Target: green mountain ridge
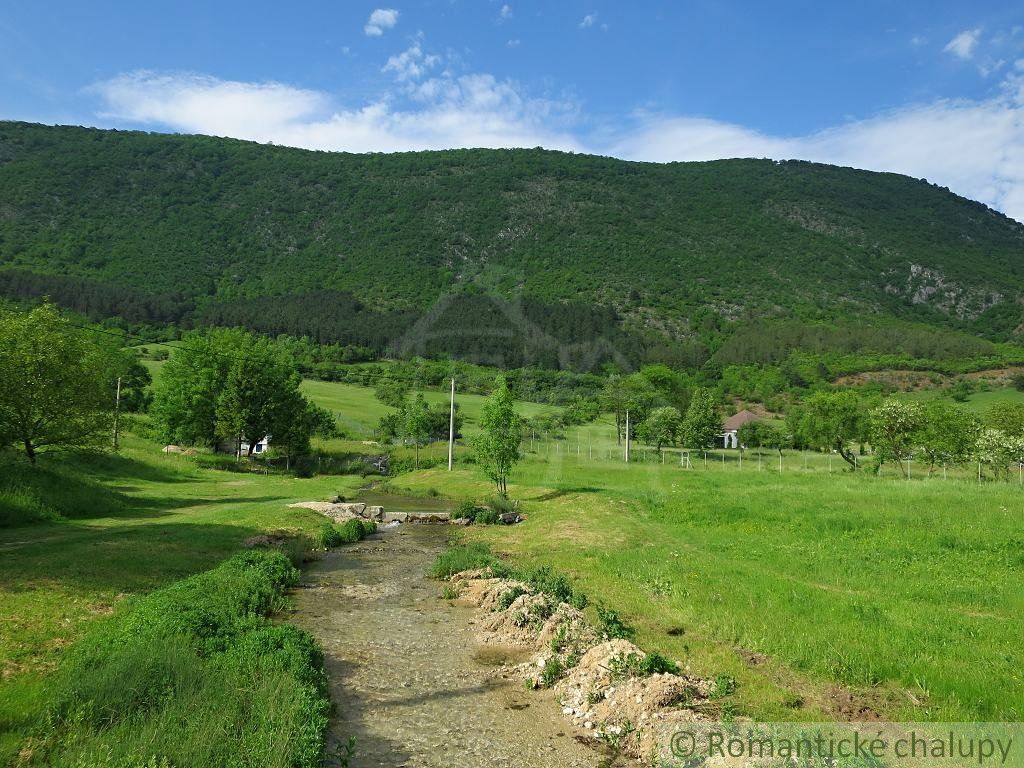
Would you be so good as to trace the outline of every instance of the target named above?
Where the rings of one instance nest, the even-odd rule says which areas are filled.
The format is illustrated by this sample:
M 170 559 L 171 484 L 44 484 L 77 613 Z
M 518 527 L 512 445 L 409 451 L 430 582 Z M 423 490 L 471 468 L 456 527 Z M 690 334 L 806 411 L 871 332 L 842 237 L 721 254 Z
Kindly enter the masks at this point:
M 906 321 L 1012 341 L 1020 331 L 1024 290 L 1024 226 L 984 205 L 912 177 L 794 161 L 748 160 L 655 164 L 541 150 L 472 150 L 362 155 L 308 151 L 219 138 L 34 125 L 0 122 L 0 291 L 10 296 L 50 295 L 94 316 L 118 315 L 138 322 L 237 322 L 337 341 L 346 324 L 371 329 L 345 342 L 388 347 L 443 297 L 460 296 L 455 309 L 432 318 L 443 326 L 464 328 L 480 315 L 479 296 L 500 296 L 495 315 L 514 305 L 532 328 L 571 341 L 620 332 L 649 351 L 673 345 L 679 359 L 701 358 L 701 346 L 715 347 L 739 324 L 776 318 L 837 323 Z

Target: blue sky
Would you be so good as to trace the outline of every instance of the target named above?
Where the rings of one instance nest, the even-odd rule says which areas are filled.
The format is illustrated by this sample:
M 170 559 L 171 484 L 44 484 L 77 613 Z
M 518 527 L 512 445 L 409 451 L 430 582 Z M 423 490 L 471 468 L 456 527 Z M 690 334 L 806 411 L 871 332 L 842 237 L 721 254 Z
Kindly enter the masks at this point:
M 1024 219 L 1024 3 L 992 2 L 575 2 L 550 3 L 478 0 L 389 0 L 384 4 L 349 2 L 39 2 L 0 1 L 0 118 L 223 135 L 321 149 L 361 151 L 476 146 L 541 146 L 652 161 L 695 160 L 740 156 L 797 157 L 925 177 Z

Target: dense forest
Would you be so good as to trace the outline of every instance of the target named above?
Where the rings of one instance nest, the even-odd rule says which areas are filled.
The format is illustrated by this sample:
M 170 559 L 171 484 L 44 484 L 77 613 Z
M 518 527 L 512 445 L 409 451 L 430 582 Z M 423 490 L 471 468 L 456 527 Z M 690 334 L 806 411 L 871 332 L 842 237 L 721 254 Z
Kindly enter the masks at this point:
M 234 325 L 399 356 L 454 357 L 488 364 L 591 370 L 661 361 L 682 367 L 778 362 L 796 349 L 937 359 L 990 357 L 994 343 L 1019 340 L 1024 292 L 1024 225 L 921 179 L 793 161 L 735 160 L 698 163 L 649 164 L 539 150 L 478 150 L 360 155 L 306 151 L 217 138 L 0 123 L 0 296 L 20 299 L 46 296 L 95 320 L 116 318 L 127 327 Z

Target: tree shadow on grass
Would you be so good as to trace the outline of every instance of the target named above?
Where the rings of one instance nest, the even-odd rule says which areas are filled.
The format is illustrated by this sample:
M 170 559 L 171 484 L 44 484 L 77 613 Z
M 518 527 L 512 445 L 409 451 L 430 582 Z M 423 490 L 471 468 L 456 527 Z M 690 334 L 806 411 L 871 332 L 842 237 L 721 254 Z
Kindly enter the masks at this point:
M 162 467 L 120 456 L 79 454 L 72 457 L 44 457 L 36 466 L 8 454 L 0 457 L 0 530 L 24 539 L 20 529 L 49 525 L 61 520 L 132 519 L 161 517 L 180 509 L 221 504 L 240 504 L 272 501 L 285 498 L 278 496 L 203 498 L 169 495 L 138 495 L 143 489 L 130 484 L 135 480 L 174 489 L 176 483 L 195 482 L 195 477 L 191 472 Z
M 211 568 L 243 547 L 245 539 L 263 532 L 258 526 L 214 523 L 168 522 L 106 528 L 83 528 L 79 526 L 47 526 L 37 537 L 0 548 L 5 565 L 0 571 L 0 588 L 10 591 L 45 589 L 50 586 L 69 591 L 134 593 L 146 592 L 187 576 Z
M 552 490 L 534 497 L 530 497 L 530 501 L 551 501 L 568 495 L 594 493 L 599 493 L 602 489 L 594 487 L 581 486 L 579 487 L 568 487 Z
M 134 480 L 147 482 L 170 483 L 190 482 L 194 480 L 193 472 L 194 468 L 191 464 L 185 467 L 168 465 L 159 461 L 142 461 L 120 454 L 104 452 L 78 452 L 47 456 L 41 459 L 41 465 L 46 466 L 59 467 L 70 473 L 86 473 L 97 480 L 118 481 Z

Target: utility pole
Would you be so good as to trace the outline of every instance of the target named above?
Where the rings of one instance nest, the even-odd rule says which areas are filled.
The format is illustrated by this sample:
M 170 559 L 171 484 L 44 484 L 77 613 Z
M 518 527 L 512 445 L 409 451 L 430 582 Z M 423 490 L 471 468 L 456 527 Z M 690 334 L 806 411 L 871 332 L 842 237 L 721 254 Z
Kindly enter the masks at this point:
M 113 427 L 113 449 L 118 451 L 119 443 L 119 414 L 122 376 L 117 378 L 115 404 Z
M 455 433 L 454 425 L 455 381 L 454 376 L 451 381 L 451 393 L 450 408 L 449 431 L 448 460 L 448 471 L 453 471 L 453 452 Z
M 630 433 L 629 410 L 627 409 L 625 413 L 625 428 L 626 432 L 625 451 L 625 462 L 629 464 L 630 458 Z

